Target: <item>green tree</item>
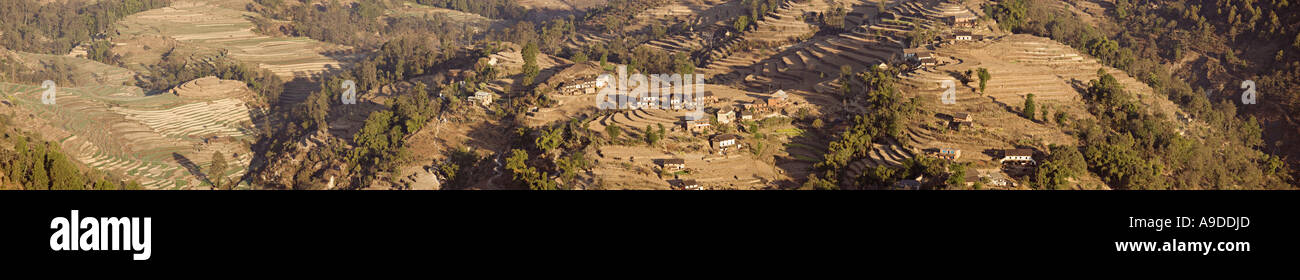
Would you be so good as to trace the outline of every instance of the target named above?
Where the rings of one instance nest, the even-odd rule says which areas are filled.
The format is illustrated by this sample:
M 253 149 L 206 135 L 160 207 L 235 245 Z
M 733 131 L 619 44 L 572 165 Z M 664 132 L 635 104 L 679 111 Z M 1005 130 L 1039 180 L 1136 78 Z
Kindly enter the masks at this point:
M 87 51 L 87 58 L 93 60 L 112 65 L 118 63 L 118 56 L 112 53 L 111 49 L 113 45 L 109 40 L 97 40 L 89 44 L 91 45 Z
M 76 166 L 61 153 L 57 151 L 56 146 L 51 146 L 48 156 L 50 177 L 51 189 L 64 190 L 78 190 L 83 189 L 86 183 L 79 170 Z
M 581 64 L 587 62 L 589 59 L 585 52 L 580 51 L 576 51 L 571 59 L 577 64 Z
M 537 63 L 537 56 L 539 52 L 538 47 L 535 42 L 528 42 L 522 50 L 522 55 L 524 60 L 523 71 L 523 78 L 522 82 L 524 86 L 532 85 L 536 77 L 539 73 L 540 69 Z
M 964 188 L 966 184 L 966 165 L 958 163 L 953 163 L 949 165 L 949 173 L 948 178 L 944 181 L 948 188 Z
M 748 16 L 742 15 L 734 20 L 732 27 L 738 32 L 742 32 L 749 26 L 750 22 L 750 17 Z
M 693 63 L 690 61 L 685 52 L 680 52 L 676 54 L 675 53 L 673 62 L 676 73 L 681 74 L 694 74 L 695 67 Z
M 615 125 L 611 125 L 606 127 L 606 132 L 609 136 L 609 141 L 614 141 L 618 139 L 622 130 L 619 126 Z
M 1034 94 L 1030 93 L 1026 97 L 1024 104 L 1024 107 L 1022 111 L 1022 116 L 1030 120 L 1034 120 L 1036 108 L 1036 105 L 1034 101 Z
M 220 189 L 225 188 L 222 181 L 225 177 L 224 175 L 227 168 L 227 164 L 223 154 L 216 150 L 213 154 L 208 173 L 212 187 L 215 189 Z
M 660 139 L 660 137 L 656 131 L 654 130 L 652 125 L 646 125 L 644 132 L 645 140 L 650 146 L 654 146 Z
M 43 146 L 38 144 L 37 146 L 37 151 L 31 159 L 33 163 L 30 172 L 30 178 L 27 185 L 25 187 L 30 190 L 34 189 L 39 190 L 44 190 L 49 189 L 49 178 L 45 163 L 45 154 Z
M 602 52 L 602 53 L 600 57 L 600 68 L 608 70 L 609 65 L 608 64 L 608 52 Z
M 987 81 L 991 80 L 991 76 L 987 69 L 981 67 L 977 69 L 977 75 L 979 79 L 979 90 L 981 94 L 985 93 Z

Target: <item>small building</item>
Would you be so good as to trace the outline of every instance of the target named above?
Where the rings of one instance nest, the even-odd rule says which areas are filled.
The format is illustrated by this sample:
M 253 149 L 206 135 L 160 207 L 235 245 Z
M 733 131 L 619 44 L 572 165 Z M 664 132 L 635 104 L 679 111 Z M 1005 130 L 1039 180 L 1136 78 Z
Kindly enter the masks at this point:
M 668 159 L 661 160 L 661 164 L 664 170 L 681 170 L 686 168 L 686 165 L 684 159 L 678 158 L 672 158 Z
M 895 182 L 892 186 L 893 189 L 898 190 L 921 190 L 923 176 L 918 176 L 917 178 L 911 179 L 906 179 Z
M 983 35 L 976 35 L 968 31 L 959 31 L 955 33 L 953 39 L 956 41 L 978 41 L 983 39 Z
M 711 127 L 711 123 L 708 119 L 704 118 L 697 118 L 689 115 L 685 117 L 685 130 L 692 132 L 702 132 L 710 127 Z
M 919 65 L 923 67 L 930 67 L 937 66 L 938 62 L 936 58 L 930 57 L 926 57 L 924 58 L 920 58 L 919 61 Z
M 766 107 L 777 108 L 785 106 L 787 102 L 787 94 L 783 90 L 779 90 L 770 97 L 766 99 Z
M 494 97 L 492 93 L 484 91 L 478 91 L 474 93 L 474 95 L 467 98 L 470 101 L 476 104 L 486 107 L 491 105 L 493 101 Z
M 679 187 L 683 190 L 703 190 L 703 187 L 699 185 L 698 181 L 694 179 L 685 179 L 679 181 Z
M 961 112 L 953 114 L 951 124 L 954 129 L 960 130 L 964 128 L 970 128 L 974 126 L 973 117 L 968 113 Z
M 1029 149 L 1007 149 L 1003 151 L 1003 158 L 998 161 L 1004 164 L 1010 163 L 1023 165 L 1026 164 L 1033 165 L 1037 165 L 1033 157 L 1033 150 Z
M 933 57 L 930 51 L 922 48 L 911 48 L 903 50 L 903 58 L 910 60 L 919 60 L 923 58 L 931 58 Z
M 716 113 L 716 118 L 720 124 L 728 124 L 736 118 L 736 114 L 734 110 L 729 107 L 720 109 Z
M 740 137 L 734 134 L 722 134 L 711 137 L 710 141 L 713 145 L 719 152 L 723 152 L 734 149 L 738 149 L 742 147 L 742 145 L 739 141 Z
M 931 155 L 937 158 L 949 160 L 954 161 L 960 158 L 962 153 L 961 149 L 947 148 L 940 148 L 934 151 L 933 151 Z
M 945 18 L 945 21 L 955 27 L 974 27 L 978 18 L 972 14 L 964 14 L 960 15 L 956 15 Z
M 745 120 L 753 120 L 756 114 L 752 111 L 746 110 L 747 111 L 742 111 L 739 115 L 740 120 L 744 121 Z
M 593 79 L 591 80 L 587 80 L 565 85 L 561 87 L 560 93 L 564 95 L 595 94 L 602 88 L 605 87 L 605 81 L 600 79 Z

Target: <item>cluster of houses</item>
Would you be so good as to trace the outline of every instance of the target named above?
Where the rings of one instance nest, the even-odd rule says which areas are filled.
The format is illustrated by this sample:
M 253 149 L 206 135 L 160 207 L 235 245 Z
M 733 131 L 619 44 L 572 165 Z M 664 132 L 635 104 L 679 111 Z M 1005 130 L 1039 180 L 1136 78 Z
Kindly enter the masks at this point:
M 1004 149 L 996 152 L 1002 156 L 996 160 L 1002 167 L 997 169 L 977 170 L 967 173 L 967 185 L 971 186 L 977 181 L 982 181 L 993 187 L 1016 187 L 1017 183 L 1010 175 L 1029 175 L 1038 164 L 1034 158 L 1034 149 L 1015 148 L 1017 149 Z M 923 150 L 924 155 L 931 157 L 955 162 L 962 157 L 964 151 L 951 147 L 939 147 Z M 971 114 L 963 112 L 952 113 L 949 126 L 956 130 L 968 129 L 974 126 L 974 120 Z M 893 186 L 896 189 L 911 189 L 917 187 L 921 179 L 902 180 Z
M 977 170 L 967 173 L 966 180 L 968 188 L 978 181 L 984 181 L 991 186 L 998 187 L 1017 187 L 1017 182 L 1008 175 L 1012 173 L 1023 174 L 1027 171 L 1031 171 L 1037 164 L 1033 157 L 1034 151 L 1030 149 L 1005 149 L 1000 151 L 1002 157 L 997 161 L 1003 166 L 1002 170 L 997 169 Z M 925 150 L 926 156 L 953 161 L 958 160 L 962 155 L 962 150 L 949 147 Z M 910 189 L 919 188 L 921 177 L 913 180 L 902 180 L 894 185 L 894 189 Z
M 671 158 L 667 159 L 659 160 L 661 168 L 665 171 L 679 171 L 686 170 L 685 160 L 680 158 Z M 670 184 L 674 187 L 681 190 L 704 190 L 705 188 L 699 184 L 697 180 L 693 179 L 681 179 L 677 180 L 669 180 Z
M 659 160 L 659 164 L 664 171 L 682 171 L 688 169 L 684 159 L 680 158 L 669 158 L 665 159 Z M 682 190 L 705 190 L 695 179 L 680 179 L 678 180 L 670 180 L 669 182 L 674 188 Z
M 938 65 L 939 61 L 929 49 L 925 47 L 919 47 L 915 48 L 903 49 L 903 57 L 905 62 L 909 63 L 915 67 L 934 67 Z M 984 35 L 974 34 L 968 31 L 957 31 L 953 33 L 945 35 L 942 40 L 938 42 L 939 44 L 950 43 L 955 43 L 975 41 L 980 41 L 984 40 Z
M 561 85 L 558 92 L 563 95 L 572 95 L 595 94 L 607 85 L 604 80 L 597 79 L 594 77 L 590 77 L 586 79 L 577 80 L 567 83 Z
M 784 91 L 778 91 L 770 97 L 760 102 L 754 102 L 742 104 L 739 108 L 728 106 L 720 108 L 714 112 L 714 116 L 719 124 L 725 125 L 734 122 L 742 122 L 757 119 L 759 114 L 764 114 L 773 112 L 778 109 L 784 108 L 791 104 Z M 711 120 L 701 115 L 687 115 L 684 119 L 685 129 L 690 132 L 697 133 L 706 132 L 712 125 Z

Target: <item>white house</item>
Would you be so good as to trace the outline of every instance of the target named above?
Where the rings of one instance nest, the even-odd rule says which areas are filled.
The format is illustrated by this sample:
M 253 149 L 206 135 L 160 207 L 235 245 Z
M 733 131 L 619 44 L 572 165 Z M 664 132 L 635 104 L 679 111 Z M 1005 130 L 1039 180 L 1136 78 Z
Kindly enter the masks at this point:
M 1000 159 L 1000 163 L 1005 163 L 1009 162 L 1018 163 L 1028 163 L 1032 165 L 1037 164 L 1033 158 L 1033 150 L 1029 149 L 1008 149 L 1003 152 L 1004 157 Z
M 720 152 L 724 152 L 730 149 L 737 148 L 741 148 L 742 145 L 739 142 L 739 136 L 732 134 L 723 134 L 712 137 L 711 141 L 718 150 Z
M 492 104 L 494 97 L 492 93 L 484 91 L 476 91 L 473 96 L 468 97 L 468 100 L 482 106 L 489 106 Z

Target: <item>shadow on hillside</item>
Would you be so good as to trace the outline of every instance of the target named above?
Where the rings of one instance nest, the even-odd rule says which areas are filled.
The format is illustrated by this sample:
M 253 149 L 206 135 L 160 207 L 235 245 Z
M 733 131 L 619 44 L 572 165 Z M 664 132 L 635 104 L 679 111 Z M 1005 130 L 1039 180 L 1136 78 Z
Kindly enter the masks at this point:
M 808 175 L 814 172 L 813 167 L 818 161 L 823 160 L 823 156 L 826 151 L 826 147 L 831 139 L 827 133 L 831 133 L 836 124 L 828 124 L 822 129 L 815 129 L 801 125 L 799 127 L 807 132 L 790 138 L 788 144 L 780 148 L 787 152 L 788 156 L 779 156 L 774 159 L 775 166 L 790 179 L 773 181 L 780 189 L 796 189 L 801 187 Z
M 204 174 L 199 166 L 192 161 L 186 157 L 178 153 L 172 153 L 172 156 L 175 161 L 187 170 L 190 174 L 194 176 L 204 183 L 211 184 L 211 182 L 208 177 Z

